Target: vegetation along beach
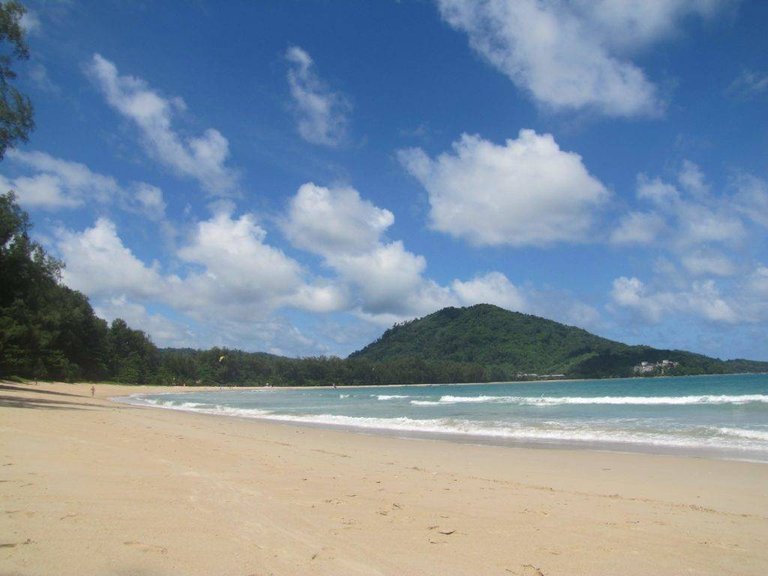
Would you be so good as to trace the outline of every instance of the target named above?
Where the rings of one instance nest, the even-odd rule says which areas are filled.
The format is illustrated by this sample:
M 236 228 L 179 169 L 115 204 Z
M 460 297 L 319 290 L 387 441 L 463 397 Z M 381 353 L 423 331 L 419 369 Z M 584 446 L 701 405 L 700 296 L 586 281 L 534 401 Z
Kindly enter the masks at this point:
M 410 576 L 645 576 L 649 574 L 763 576 L 768 573 L 768 217 L 768 3 L 757 0 L 511 0 L 164 2 L 0 0 L 0 576 Z

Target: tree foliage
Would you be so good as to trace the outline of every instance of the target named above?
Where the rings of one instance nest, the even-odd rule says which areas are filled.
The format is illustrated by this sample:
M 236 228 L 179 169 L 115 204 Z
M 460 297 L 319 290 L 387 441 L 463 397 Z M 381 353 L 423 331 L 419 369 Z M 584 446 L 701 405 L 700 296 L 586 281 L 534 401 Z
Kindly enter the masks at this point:
M 418 359 L 428 364 L 454 362 L 479 366 L 487 380 L 509 380 L 556 374 L 577 378 L 625 377 L 633 375 L 633 367 L 643 361 L 656 362 L 666 359 L 679 363 L 674 372 L 680 374 L 700 374 L 723 373 L 732 370 L 728 363 L 701 355 L 676 350 L 660 350 L 645 346 L 630 346 L 594 335 L 584 330 L 534 316 L 508 311 L 492 305 L 483 304 L 465 308 L 447 308 L 423 318 L 394 326 L 375 342 L 353 354 L 349 358 L 389 363 L 409 358 Z M 738 363 L 744 369 L 767 370 L 768 363 Z
M 29 134 L 34 128 L 33 107 L 29 98 L 18 90 L 11 82 L 16 78 L 16 73 L 12 66 L 15 61 L 28 59 L 29 53 L 21 20 L 26 11 L 23 5 L 15 0 L 8 0 L 0 3 L 0 161 L 4 156 L 7 149 L 14 146 L 17 141 L 26 142 Z
M 97 318 L 85 295 L 60 284 L 62 263 L 48 255 L 41 245 L 31 239 L 29 217 L 18 205 L 13 191 L 0 196 L 0 323 L 0 376 L 13 375 L 36 379 L 87 380 L 110 379 L 139 383 L 154 381 L 158 370 L 157 349 L 142 332 L 132 330 L 121 320 L 116 320 L 110 329 L 104 320 Z

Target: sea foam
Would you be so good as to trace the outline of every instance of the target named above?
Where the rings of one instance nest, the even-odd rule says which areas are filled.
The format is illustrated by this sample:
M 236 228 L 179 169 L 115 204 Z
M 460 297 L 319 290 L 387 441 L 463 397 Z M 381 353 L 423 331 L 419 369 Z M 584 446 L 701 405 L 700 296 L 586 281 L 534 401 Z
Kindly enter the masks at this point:
M 754 394 L 750 395 L 702 395 L 680 396 L 621 396 L 583 397 L 553 397 L 549 396 L 533 397 L 509 396 L 456 396 L 446 395 L 441 397 L 439 401 L 417 400 L 412 400 L 411 404 L 418 406 L 434 406 L 465 403 L 514 404 L 532 406 L 581 405 L 696 405 L 711 404 L 715 405 L 726 404 L 768 403 L 768 395 Z

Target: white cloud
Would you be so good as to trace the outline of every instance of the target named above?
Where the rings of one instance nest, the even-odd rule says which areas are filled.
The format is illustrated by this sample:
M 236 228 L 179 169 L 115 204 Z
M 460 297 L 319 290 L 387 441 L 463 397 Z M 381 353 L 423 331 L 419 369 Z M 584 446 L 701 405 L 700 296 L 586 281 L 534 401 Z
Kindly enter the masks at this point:
M 698 314 L 710 321 L 726 323 L 735 323 L 741 319 L 730 303 L 725 300 L 721 295 L 714 281 L 708 280 L 703 282 L 697 282 L 693 284 L 691 292 L 687 295 L 687 303 L 693 312 Z
M 678 29 L 678 21 L 690 15 L 695 15 L 707 18 L 713 16 L 724 5 L 728 4 L 731 0 L 577 0 L 574 4 L 575 10 L 579 12 L 596 27 L 607 45 L 617 49 L 632 50 L 644 47 L 659 40 L 675 35 Z
M 703 199 L 709 194 L 710 188 L 700 167 L 691 161 L 684 160 L 678 176 L 678 181 L 681 187 L 692 196 L 699 199 Z
M 360 254 L 339 254 L 327 257 L 329 263 L 342 277 L 345 281 L 354 285 L 361 298 L 361 306 L 366 312 L 375 313 L 389 312 L 394 314 L 407 315 L 424 311 L 417 305 L 422 299 L 426 281 L 422 275 L 426 267 L 426 261 L 423 257 L 408 252 L 400 241 L 383 244 L 366 253 Z M 432 303 L 428 301 L 428 306 L 432 308 Z
M 468 33 L 470 46 L 537 101 L 556 110 L 593 107 L 610 116 L 648 115 L 657 113 L 661 107 L 654 87 L 645 77 L 642 71 L 630 62 L 615 58 L 594 37 L 586 24 L 571 11 L 560 5 L 556 11 L 554 4 L 523 0 L 504 1 L 438 0 L 442 16 L 452 27 Z
M 152 314 L 142 305 L 130 300 L 124 295 L 102 299 L 94 305 L 96 315 L 110 322 L 118 318 L 125 320 L 129 326 L 143 331 L 150 336 L 153 342 L 160 347 L 193 347 L 198 345 L 190 328 L 181 323 L 171 320 L 160 314 Z
M 728 188 L 723 191 L 714 190 L 707 181 L 703 172 L 695 163 L 685 161 L 677 174 L 675 184 L 641 175 L 638 179 L 638 200 L 650 204 L 651 211 L 640 213 L 628 213 L 611 236 L 614 241 L 621 239 L 653 244 L 660 249 L 668 251 L 678 261 L 676 266 L 665 257 L 658 260 L 654 278 L 648 285 L 634 277 L 621 277 L 614 280 L 611 295 L 614 309 L 632 310 L 640 319 L 650 323 L 661 323 L 667 318 L 685 317 L 719 324 L 754 323 L 768 318 L 765 293 L 763 267 L 752 260 L 763 248 L 763 226 L 768 226 L 768 184 L 760 178 L 741 173 L 732 178 Z M 654 222 L 664 222 L 663 226 L 656 226 Z
M 755 269 L 747 278 L 742 300 L 743 306 L 746 312 L 747 318 L 754 322 L 761 321 L 768 321 L 768 266 L 760 264 Z
M 643 282 L 636 278 L 621 277 L 614 280 L 612 285 L 611 296 L 612 300 L 621 307 L 627 308 L 638 312 L 648 320 L 652 322 L 658 322 L 662 317 L 665 310 L 671 307 L 669 302 L 666 302 L 667 298 L 653 297 L 647 294 L 645 286 Z
M 658 239 L 660 234 L 664 229 L 666 225 L 664 219 L 659 214 L 644 212 L 631 212 L 622 217 L 618 226 L 611 234 L 610 239 L 612 243 L 619 244 L 652 244 Z
M 637 194 L 638 198 L 649 201 L 658 206 L 667 208 L 676 206 L 680 200 L 680 194 L 675 186 L 664 182 L 658 178 L 650 179 L 644 174 L 638 175 L 638 183 Z
M 350 296 L 346 286 L 336 284 L 331 281 L 321 280 L 311 285 L 307 284 L 301 286 L 291 295 L 282 299 L 280 304 L 306 311 L 320 313 L 326 313 L 347 310 L 350 305 Z
M 309 183 L 301 186 L 295 196 L 291 199 L 287 218 L 283 224 L 283 228 L 287 236 L 295 246 L 319 254 L 332 254 L 341 252 L 350 254 L 367 252 L 376 247 L 382 233 L 394 223 L 394 216 L 390 211 L 379 208 L 367 201 L 361 199 L 358 192 L 352 188 L 328 188 Z
M 688 203 L 680 207 L 678 214 L 680 230 L 679 242 L 684 246 L 698 246 L 705 243 L 739 244 L 746 236 L 746 230 L 740 218 L 731 212 L 730 206 L 709 206 L 693 203 Z
M 83 164 L 62 160 L 41 152 L 28 152 L 10 149 L 7 154 L 10 161 L 33 170 L 36 174 L 29 176 L 22 176 L 3 182 L 4 185 L 17 191 L 21 205 L 49 210 L 78 207 L 88 202 L 106 203 L 122 194 L 121 188 L 113 178 L 93 172 Z
M 133 196 L 134 200 L 142 214 L 151 220 L 157 221 L 162 220 L 165 216 L 166 205 L 163 197 L 162 190 L 150 184 L 143 183 L 136 185 Z
M 768 74 L 749 70 L 744 70 L 741 75 L 732 82 L 728 89 L 728 93 L 741 98 L 757 98 L 768 93 Z
M 646 48 L 673 33 L 684 18 L 691 15 L 710 16 L 725 1 L 707 0 L 634 0 L 629 2 L 617 0 L 582 0 L 567 3 L 556 0 L 437 0 L 441 15 L 450 26 L 467 34 L 472 48 L 541 104 L 556 110 L 593 109 L 609 116 L 652 116 L 661 113 L 664 107 L 655 87 L 646 77 L 642 70 L 627 58 L 628 52 Z
M 337 146 L 344 140 L 348 122 L 347 115 L 350 107 L 347 99 L 338 93 L 332 92 L 318 76 L 314 70 L 314 62 L 308 53 L 299 47 L 291 45 L 284 56 L 289 63 L 288 81 L 300 135 L 310 143 L 328 146 Z
M 169 232 L 172 226 L 164 219 L 166 206 L 161 189 L 145 182 L 135 182 L 123 187 L 114 178 L 93 171 L 83 164 L 57 158 L 43 152 L 10 150 L 7 155 L 9 161 L 30 171 L 30 175 L 23 175 L 10 179 L 0 176 L 0 188 L 15 190 L 23 206 L 52 211 L 64 209 L 73 209 L 94 204 L 119 206 L 123 210 L 141 215 L 160 224 Z
M 733 262 L 725 255 L 717 252 L 704 250 L 700 250 L 684 255 L 681 259 L 683 266 L 691 273 L 695 275 L 703 275 L 730 276 L 736 273 L 737 268 Z
M 157 265 L 149 267 L 139 260 L 123 243 L 119 237 L 114 223 L 105 218 L 99 218 L 93 227 L 79 233 L 59 231 L 58 248 L 66 265 L 62 273 L 62 278 L 65 284 L 90 296 L 118 296 L 127 295 L 133 298 L 155 298 L 165 294 L 165 281 L 159 273 Z
M 526 298 L 520 289 L 516 286 L 503 274 L 499 272 L 491 272 L 483 276 L 479 276 L 466 282 L 454 280 L 451 286 L 463 305 L 470 305 L 480 303 L 493 304 L 509 310 L 522 311 L 526 309 L 527 305 Z
M 425 257 L 409 252 L 401 241 L 387 242 L 381 238 L 394 222 L 393 214 L 362 199 L 357 191 L 351 188 L 328 188 L 306 183 L 291 200 L 282 228 L 296 246 L 322 256 L 324 265 L 338 275 L 332 286 L 346 297 L 346 309 L 371 322 L 386 325 L 430 313 L 442 307 L 490 303 L 512 310 L 534 312 L 582 324 L 595 322 L 597 315 L 595 310 L 561 295 L 557 295 L 558 306 L 550 306 L 546 295 L 519 288 L 500 272 L 492 271 L 465 281 L 457 279 L 443 286 L 427 277 L 427 262 Z
M 431 225 L 435 229 L 480 245 L 509 245 L 513 246 L 544 245 L 559 242 L 577 242 L 587 240 L 593 223 L 593 212 L 609 197 L 609 193 L 599 181 L 588 173 L 579 155 L 561 150 L 550 134 L 539 135 L 532 130 L 521 130 L 518 139 L 506 141 L 505 145 L 500 146 L 476 136 L 464 135 L 454 144 L 452 152 L 442 154 L 432 161 L 421 148 L 399 151 L 400 162 L 428 191 L 431 207 Z
M 7 190 L 14 190 L 17 194 L 21 206 L 45 209 L 50 211 L 66 208 L 73 208 L 83 204 L 83 200 L 69 195 L 62 189 L 61 182 L 53 176 L 45 174 L 41 174 L 33 177 L 19 177 L 10 180 L 0 175 L 0 189 Z
M 191 272 L 176 288 L 176 298 L 183 307 L 203 313 L 207 306 L 214 304 L 223 311 L 236 317 L 240 314 L 262 316 L 273 308 L 279 298 L 293 295 L 303 284 L 303 272 L 298 263 L 288 257 L 280 250 L 265 244 L 266 231 L 258 225 L 252 215 L 247 214 L 235 219 L 230 214 L 222 212 L 215 215 L 209 220 L 198 223 L 189 243 L 178 251 L 178 256 L 184 261 L 201 267 L 203 271 Z
M 182 138 L 172 127 L 173 112 L 187 108 L 182 100 L 165 98 L 154 91 L 141 79 L 130 76 L 120 76 L 115 65 L 96 53 L 88 67 L 88 73 L 106 97 L 109 104 L 122 115 L 136 124 L 140 130 L 149 156 L 156 159 L 180 175 L 196 179 L 206 191 L 216 194 L 232 193 L 236 190 L 238 178 L 236 171 L 226 165 L 229 154 L 228 140 L 216 129 L 208 129 L 199 137 Z
M 631 310 L 650 323 L 657 323 L 669 317 L 680 315 L 690 315 L 719 323 L 734 323 L 740 321 L 740 316 L 732 304 L 722 297 L 714 281 L 710 280 L 699 282 L 694 282 L 684 290 L 677 291 L 661 290 L 655 291 L 648 288 L 643 282 L 636 278 L 621 277 L 614 280 L 611 292 L 612 301 L 620 307 Z
M 657 178 L 652 179 L 642 174 L 638 176 L 637 199 L 650 204 L 650 210 L 642 212 L 634 211 L 622 216 L 617 227 L 611 232 L 611 241 L 618 244 L 656 244 L 668 249 L 681 258 L 685 267 L 696 274 L 703 274 L 708 268 L 710 273 L 721 275 L 735 272 L 736 268 L 715 247 L 739 247 L 748 236 L 748 229 L 741 214 L 747 214 L 758 221 L 761 217 L 763 204 L 768 208 L 768 192 L 762 189 L 760 180 L 744 177 L 740 178 L 739 192 L 734 196 L 713 194 L 703 173 L 697 165 L 686 160 L 677 175 L 676 185 Z
M 401 241 L 387 242 L 381 238 L 394 221 L 393 214 L 362 199 L 355 189 L 347 187 L 329 188 L 305 183 L 290 201 L 288 212 L 282 224 L 283 230 L 295 246 L 322 256 L 325 266 L 336 272 L 336 289 L 345 295 L 347 306 L 354 308 L 359 315 L 374 322 L 387 324 L 430 312 L 447 305 L 455 304 L 456 299 L 448 289 L 424 277 L 427 265 L 425 257 L 408 252 Z
M 734 186 L 736 189 L 733 200 L 733 203 L 737 211 L 763 227 L 768 228 L 768 183 L 764 180 L 748 174 L 738 174 L 734 181 Z
M 188 242 L 175 254 L 184 263 L 178 275 L 164 274 L 157 263 L 146 265 L 123 242 L 114 223 L 102 217 L 92 227 L 80 232 L 63 230 L 58 233 L 57 250 L 64 261 L 63 282 L 88 295 L 101 316 L 110 319 L 121 316 L 136 327 L 146 330 L 160 344 L 177 346 L 210 346 L 214 343 L 251 349 L 258 342 L 257 349 L 290 349 L 316 353 L 322 350 L 285 321 L 278 321 L 275 315 L 279 309 L 288 308 L 324 313 L 347 309 L 348 297 L 343 288 L 324 280 L 309 283 L 302 267 L 279 250 L 266 244 L 266 233 L 251 214 L 234 217 L 224 211 L 196 224 Z M 149 305 L 166 307 L 177 320 L 146 311 Z

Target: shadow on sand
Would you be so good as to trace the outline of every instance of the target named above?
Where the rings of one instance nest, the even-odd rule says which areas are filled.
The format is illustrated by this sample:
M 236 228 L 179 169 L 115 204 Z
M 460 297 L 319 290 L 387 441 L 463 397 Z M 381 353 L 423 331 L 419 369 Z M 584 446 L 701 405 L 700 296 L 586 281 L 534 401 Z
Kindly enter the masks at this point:
M 70 393 L 51 391 L 43 389 L 36 389 L 28 387 L 20 387 L 4 383 L 0 385 L 0 391 L 17 392 L 28 394 L 33 393 L 35 397 L 24 396 L 8 394 L 0 394 L 0 407 L 44 409 L 100 409 L 97 405 L 68 400 L 62 400 L 54 398 L 49 398 L 46 396 L 63 396 L 77 398 L 83 398 L 82 395 Z

